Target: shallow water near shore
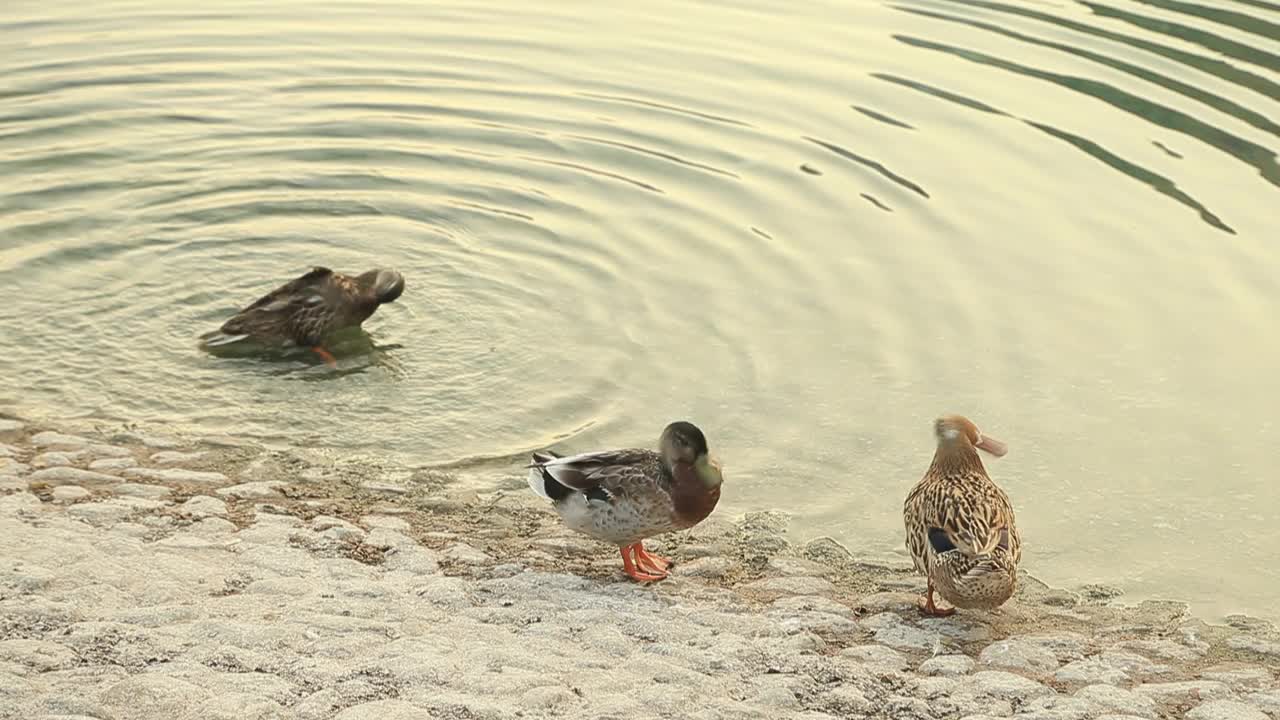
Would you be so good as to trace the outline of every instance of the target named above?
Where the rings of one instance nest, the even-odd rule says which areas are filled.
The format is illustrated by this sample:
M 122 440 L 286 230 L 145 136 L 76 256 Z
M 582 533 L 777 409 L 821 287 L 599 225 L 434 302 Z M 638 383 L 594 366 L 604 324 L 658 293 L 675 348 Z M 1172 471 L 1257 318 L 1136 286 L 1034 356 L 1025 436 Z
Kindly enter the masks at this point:
M 528 6 L 517 3 L 135 3 L 17 2 L 0 14 L 0 169 L 12 180 L 0 194 L 0 325 L 8 383 L 0 402 L 54 418 L 129 422 L 201 436 L 221 432 L 482 476 L 539 446 L 576 450 L 652 443 L 666 421 L 688 417 L 705 429 L 729 476 L 722 513 L 773 507 L 793 513 L 798 536 L 832 535 L 862 555 L 901 553 L 901 499 L 929 462 L 933 416 L 962 411 L 1012 450 L 987 465 L 1017 505 L 1029 570 L 1059 585 L 1092 580 L 1125 587 L 1130 596 L 1187 599 L 1198 613 L 1273 616 L 1280 583 L 1271 550 L 1280 540 L 1272 465 L 1280 436 L 1272 409 L 1280 341 L 1272 332 L 1280 254 L 1274 238 L 1280 98 L 1280 10 L 1273 3 L 1232 1 L 734 3 Z M 308 357 L 210 356 L 195 341 L 232 312 L 316 263 L 351 272 L 384 265 L 405 273 L 407 292 L 339 346 L 336 371 Z

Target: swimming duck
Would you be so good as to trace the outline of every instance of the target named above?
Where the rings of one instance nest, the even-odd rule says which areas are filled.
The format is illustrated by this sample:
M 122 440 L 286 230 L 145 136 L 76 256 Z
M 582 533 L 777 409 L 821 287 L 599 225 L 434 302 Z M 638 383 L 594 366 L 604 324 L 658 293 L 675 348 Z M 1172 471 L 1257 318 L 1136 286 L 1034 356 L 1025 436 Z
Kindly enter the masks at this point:
M 1016 586 L 1016 568 L 1021 556 L 1019 535 L 1015 525 L 1013 508 L 1005 492 L 990 479 L 976 450 L 981 449 L 998 458 L 1007 453 L 1007 445 L 981 433 L 974 423 L 962 416 L 950 415 L 935 420 L 937 447 L 931 466 L 907 496 L 904 506 L 907 546 L 916 569 L 928 578 L 927 592 L 920 605 L 923 613 L 944 618 L 957 610 L 937 608 L 933 595 L 935 590 L 956 608 L 994 609 L 1010 598 Z
M 714 509 L 720 497 L 723 478 L 719 464 L 710 458 L 704 433 L 692 423 L 682 421 L 670 423 L 661 434 L 657 452 L 646 449 L 623 449 L 564 456 L 548 451 L 534 453 L 527 482 L 536 493 L 550 500 L 568 528 L 619 547 L 625 575 L 637 581 L 656 581 L 667 577 L 671 561 L 645 552 L 642 539 L 670 531 L 690 528 L 705 519 Z
M 337 330 L 358 326 L 371 316 L 381 304 L 395 301 L 404 291 L 404 278 L 393 270 L 375 269 L 352 277 L 321 266 L 316 268 L 274 290 L 243 309 L 223 324 L 219 331 L 222 335 L 247 337 L 274 342 L 290 341 L 302 347 L 308 347 L 333 368 L 337 360 L 321 345 L 326 336 Z

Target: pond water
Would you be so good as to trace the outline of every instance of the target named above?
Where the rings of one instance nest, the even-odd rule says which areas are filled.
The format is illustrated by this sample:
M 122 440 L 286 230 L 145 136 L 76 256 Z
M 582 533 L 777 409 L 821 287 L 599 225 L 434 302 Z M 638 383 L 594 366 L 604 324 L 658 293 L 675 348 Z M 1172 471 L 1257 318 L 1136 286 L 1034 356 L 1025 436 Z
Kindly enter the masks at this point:
M 1140 597 L 1183 598 L 1202 612 L 1267 614 L 1280 591 L 1276 405 L 1280 336 L 1273 332 L 1279 279 L 1280 6 L 1269 0 L 649 2 L 610 7 L 588 2 L 84 2 L 17 0 L 0 15 L 0 333 L 5 349 L 3 402 L 68 417 L 137 421 L 460 468 L 554 444 L 567 451 L 652 443 L 668 420 L 687 417 L 702 426 L 727 469 L 724 513 L 774 507 L 794 513 L 797 536 L 831 534 L 860 554 L 902 553 L 901 499 L 932 456 L 931 419 L 963 412 L 1012 450 L 987 466 L 1016 502 L 1028 569 L 1054 583 L 1108 582 Z M 265 291 L 317 264 L 352 272 L 387 266 L 405 274 L 407 291 L 336 348 L 337 370 L 310 358 L 213 357 L 195 339 Z

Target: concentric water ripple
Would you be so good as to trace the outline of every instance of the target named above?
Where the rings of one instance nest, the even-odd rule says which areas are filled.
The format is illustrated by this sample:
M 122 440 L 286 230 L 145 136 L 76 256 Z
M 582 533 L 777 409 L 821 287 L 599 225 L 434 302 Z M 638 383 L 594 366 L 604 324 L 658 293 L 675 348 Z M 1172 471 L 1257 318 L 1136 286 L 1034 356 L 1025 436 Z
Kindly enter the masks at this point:
M 238 434 L 419 464 L 472 468 L 561 440 L 566 448 L 649 442 L 667 420 L 689 416 L 705 428 L 730 471 L 726 512 L 775 506 L 796 513 L 798 535 L 830 533 L 866 553 L 899 553 L 900 498 L 929 460 L 929 419 L 944 411 L 967 412 L 1014 449 L 993 467 L 1018 504 L 1032 570 L 1057 582 L 1112 581 L 1143 594 L 1188 599 L 1208 610 L 1264 613 L 1280 587 L 1267 549 L 1280 540 L 1269 499 L 1276 432 L 1269 394 L 1280 349 L 1271 332 L 1280 264 L 1273 228 L 1280 174 L 1280 8 L 1260 0 L 1118 0 L 1051 3 L 944 0 L 788 4 L 771 1 L 597 5 L 235 2 L 165 5 L 115 0 L 93 6 L 57 1 L 6 6 L 0 26 L 0 282 L 9 402 L 30 412 Z M 406 294 L 338 344 L 336 371 L 305 357 L 202 353 L 195 339 L 252 299 L 318 263 L 348 272 L 390 266 L 407 276 Z

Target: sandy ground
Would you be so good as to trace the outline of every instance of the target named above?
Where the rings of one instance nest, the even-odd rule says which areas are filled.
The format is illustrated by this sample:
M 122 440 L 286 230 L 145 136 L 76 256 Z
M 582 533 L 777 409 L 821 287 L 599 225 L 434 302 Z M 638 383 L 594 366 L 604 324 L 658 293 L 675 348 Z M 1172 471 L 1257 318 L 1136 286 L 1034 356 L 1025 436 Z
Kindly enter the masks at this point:
M 566 532 L 513 468 L 508 490 L 482 496 L 458 489 L 447 475 L 423 471 L 406 481 L 370 465 L 321 464 L 228 437 L 191 441 L 118 431 L 76 434 L 0 417 L 0 718 L 85 717 L 108 719 L 409 718 L 972 718 L 1261 720 L 1280 718 L 1280 634 L 1268 623 L 1239 616 L 1211 626 L 1172 603 L 1119 604 L 1115 589 L 1091 586 L 1068 592 L 1025 578 L 1018 596 L 998 613 L 964 613 L 944 620 L 920 618 L 913 603 L 924 583 L 907 568 L 862 561 L 828 538 L 794 545 L 783 514 L 717 515 L 698 528 L 649 543 L 678 562 L 670 580 L 641 587 L 622 578 L 617 551 Z

